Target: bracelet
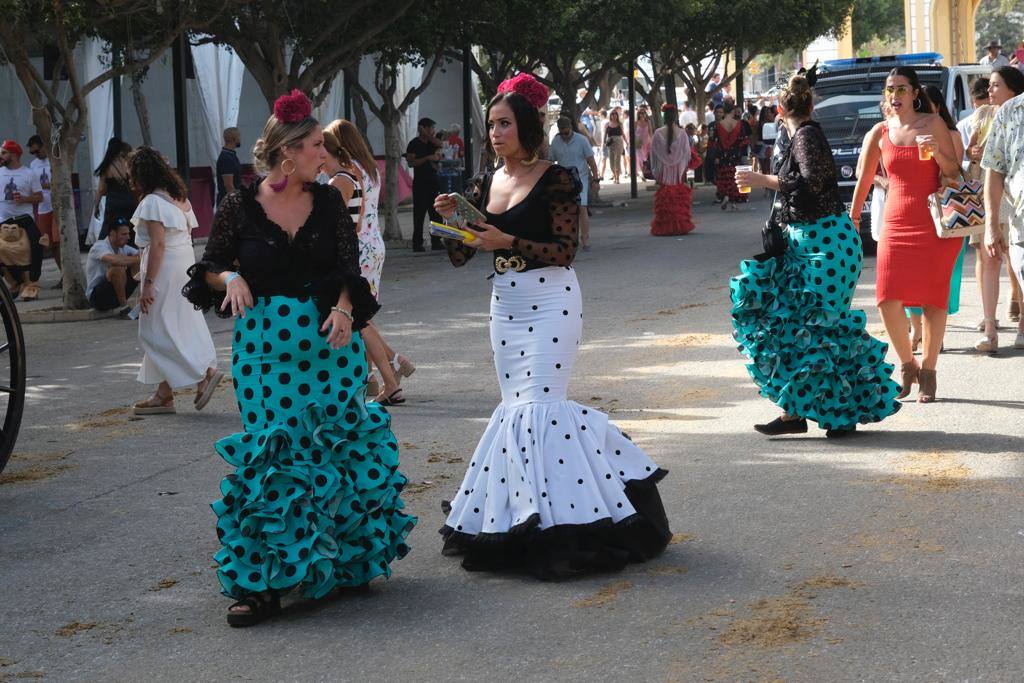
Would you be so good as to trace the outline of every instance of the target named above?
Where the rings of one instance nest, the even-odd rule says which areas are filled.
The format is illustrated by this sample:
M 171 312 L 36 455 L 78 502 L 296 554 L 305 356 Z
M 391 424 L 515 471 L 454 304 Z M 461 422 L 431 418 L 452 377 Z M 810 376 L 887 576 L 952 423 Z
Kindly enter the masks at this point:
M 230 272 L 225 279 L 225 286 L 229 285 L 234 279 L 241 277 L 238 272 Z
M 342 314 L 349 319 L 350 322 L 354 322 L 354 318 L 350 311 L 349 311 L 337 306 L 332 306 L 330 310 L 334 312 L 337 312 Z

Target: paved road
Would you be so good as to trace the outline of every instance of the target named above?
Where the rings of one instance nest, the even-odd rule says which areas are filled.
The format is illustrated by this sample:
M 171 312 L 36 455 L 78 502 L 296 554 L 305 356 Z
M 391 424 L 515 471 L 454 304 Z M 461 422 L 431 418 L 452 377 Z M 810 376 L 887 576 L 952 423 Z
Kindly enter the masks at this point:
M 238 429 L 239 420 L 226 386 L 204 413 L 132 420 L 124 406 L 144 395 L 134 380 L 140 355 L 131 323 L 114 321 L 27 327 L 32 386 L 19 450 L 0 483 L 0 571 L 4 595 L 0 634 L 0 678 L 35 677 L 50 680 L 375 680 L 762 681 L 889 680 L 1012 681 L 1024 670 L 1021 629 L 1024 614 L 1023 351 L 988 359 L 966 351 L 977 335 L 966 327 L 980 316 L 974 278 L 965 285 L 965 309 L 953 323 L 939 370 L 940 402 L 926 407 L 909 402 L 899 414 L 853 439 L 834 444 L 814 429 L 804 438 L 765 440 L 749 428 L 776 411 L 754 391 L 730 339 L 727 283 L 739 259 L 756 251 L 763 200 L 748 212 L 722 214 L 701 190 L 697 232 L 680 239 L 648 236 L 651 192 L 627 208 L 604 209 L 594 220 L 594 248 L 577 259 L 586 312 L 585 338 L 570 396 L 605 410 L 671 473 L 660 486 L 676 537 L 662 558 L 615 574 L 561 583 L 468 574 L 440 553 L 441 499 L 453 490 L 498 396 L 487 340 L 488 283 L 483 262 L 455 271 L 438 255 L 396 255 L 385 268 L 383 328 L 420 369 L 406 385 L 410 403 L 393 411 L 405 471 L 412 481 L 406 500 L 421 520 L 411 537 L 413 552 L 368 596 L 295 606 L 283 619 L 247 631 L 226 628 L 211 559 L 217 545 L 209 504 L 227 467 L 211 450 L 214 439 Z M 873 301 L 873 261 L 869 259 L 855 305 L 868 308 L 871 330 L 881 330 Z M 226 321 L 210 319 L 223 359 L 231 340 Z

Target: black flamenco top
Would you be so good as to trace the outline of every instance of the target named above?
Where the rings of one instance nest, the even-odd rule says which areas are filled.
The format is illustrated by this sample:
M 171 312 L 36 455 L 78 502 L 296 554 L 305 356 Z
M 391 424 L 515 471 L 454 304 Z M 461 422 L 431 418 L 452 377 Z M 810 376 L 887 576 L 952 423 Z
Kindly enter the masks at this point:
M 841 215 L 845 210 L 845 204 L 840 200 L 835 163 L 830 146 L 819 124 L 814 121 L 806 121 L 800 125 L 781 159 L 778 172 L 780 209 L 779 220 L 783 223 L 810 223 L 831 215 Z
M 500 213 L 493 213 L 487 210 L 491 173 L 472 180 L 467 190 L 467 198 L 485 214 L 488 223 L 514 238 L 512 248 L 493 251 L 494 258 L 518 255 L 526 259 L 528 269 L 552 266 L 568 267 L 572 264 L 577 248 L 577 233 L 579 188 L 570 170 L 563 166 L 551 165 L 541 176 L 524 199 Z M 462 266 L 476 253 L 476 249 L 455 240 L 445 240 L 450 260 L 456 266 Z
M 183 295 L 198 308 L 205 311 L 214 308 L 220 317 L 230 317 L 230 311 L 219 310 L 226 293 L 210 288 L 205 279 L 206 274 L 235 270 L 244 278 L 254 297 L 286 296 L 298 298 L 312 296 L 319 310 L 321 322 L 326 319 L 343 290 L 347 291 L 352 306 L 353 330 L 363 329 L 379 307 L 359 269 L 357 233 L 341 194 L 330 186 L 313 184 L 309 189 L 313 196 L 312 210 L 293 238 L 268 218 L 257 198 L 258 182 L 226 196 L 220 205 L 212 231 L 201 260 L 189 269 L 190 280 L 183 289 Z

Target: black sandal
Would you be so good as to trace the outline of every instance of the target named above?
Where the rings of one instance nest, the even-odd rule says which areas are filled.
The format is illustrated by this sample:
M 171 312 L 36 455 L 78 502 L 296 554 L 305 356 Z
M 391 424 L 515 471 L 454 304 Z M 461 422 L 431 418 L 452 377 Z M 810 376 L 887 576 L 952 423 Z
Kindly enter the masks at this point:
M 402 389 L 398 388 L 385 398 L 377 402 L 383 406 L 398 406 L 403 404 L 407 401 L 402 394 Z
M 269 593 L 252 594 L 231 605 L 227 615 L 227 623 L 233 627 L 246 627 L 253 626 L 281 612 L 280 595 L 274 591 Z M 231 611 L 236 607 L 248 607 L 248 611 L 244 612 Z

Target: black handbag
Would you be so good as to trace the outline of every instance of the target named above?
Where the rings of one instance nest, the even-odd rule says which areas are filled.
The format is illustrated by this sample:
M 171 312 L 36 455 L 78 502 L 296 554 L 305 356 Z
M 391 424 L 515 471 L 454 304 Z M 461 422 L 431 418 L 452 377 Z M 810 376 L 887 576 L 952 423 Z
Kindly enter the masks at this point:
M 788 242 L 784 228 L 778 220 L 778 214 L 781 207 L 781 203 L 776 194 L 772 205 L 772 209 L 768 218 L 762 230 L 762 244 L 764 252 L 761 256 L 768 257 L 780 257 L 785 253 Z

